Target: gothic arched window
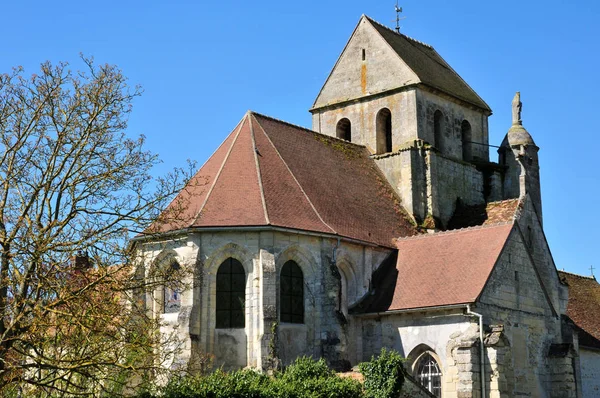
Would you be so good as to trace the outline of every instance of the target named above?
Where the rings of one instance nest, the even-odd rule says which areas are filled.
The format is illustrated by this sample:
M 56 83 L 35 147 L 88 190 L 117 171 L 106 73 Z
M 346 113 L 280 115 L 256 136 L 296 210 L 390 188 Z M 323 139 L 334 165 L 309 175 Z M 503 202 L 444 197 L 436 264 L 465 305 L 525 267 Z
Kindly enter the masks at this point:
M 434 145 L 438 150 L 442 152 L 444 151 L 443 128 L 443 122 L 444 116 L 440 110 L 436 110 L 434 114 Z
M 390 110 L 386 108 L 382 108 L 378 113 L 376 117 L 376 151 L 378 154 L 383 153 L 392 152 L 392 118 Z
M 468 161 L 472 160 L 472 140 L 471 125 L 467 120 L 463 120 L 461 126 L 462 148 L 463 160 Z
M 442 374 L 438 364 L 430 353 L 426 352 L 418 358 L 414 367 L 414 377 L 426 388 L 434 395 L 437 397 L 441 397 L 441 382 Z
M 290 260 L 283 265 L 280 276 L 280 322 L 295 323 L 301 324 L 304 323 L 304 288 L 303 274 L 301 269 L 294 261 Z
M 351 142 L 351 123 L 349 119 L 345 118 L 343 118 L 337 123 L 336 130 L 336 134 L 337 138 L 343 139 L 347 141 Z
M 246 275 L 242 265 L 237 259 L 229 258 L 220 265 L 217 273 L 216 282 L 216 328 L 245 328 L 245 316 L 244 312 L 245 302 L 245 293 Z
M 179 264 L 176 260 L 172 259 L 166 272 L 163 294 L 163 313 L 176 313 L 180 311 L 181 305 L 181 288 L 175 279 L 173 280 L 181 268 Z

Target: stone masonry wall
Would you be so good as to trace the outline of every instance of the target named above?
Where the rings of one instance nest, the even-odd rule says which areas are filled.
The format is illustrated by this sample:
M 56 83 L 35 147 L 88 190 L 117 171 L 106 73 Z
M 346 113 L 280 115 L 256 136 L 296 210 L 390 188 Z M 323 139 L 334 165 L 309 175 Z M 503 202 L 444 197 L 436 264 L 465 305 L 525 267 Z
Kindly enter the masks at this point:
M 477 310 L 484 315 L 484 324 L 499 324 L 504 326 L 504 335 L 510 350 L 510 360 L 506 352 L 501 356 L 489 355 L 490 366 L 493 373 L 490 375 L 501 375 L 501 371 L 494 371 L 502 367 L 508 367 L 514 377 L 501 379 L 487 378 L 493 388 L 493 396 L 513 396 L 517 395 L 546 396 L 546 392 L 551 391 L 552 367 L 548 359 L 550 344 L 561 342 L 560 320 L 552 311 L 532 262 L 526 251 L 521 234 L 514 228 L 477 305 Z
M 437 110 L 441 111 L 444 117 L 442 124 L 442 132 L 444 155 L 452 158 L 463 159 L 461 125 L 464 120 L 468 121 L 471 127 L 471 141 L 482 144 L 471 144 L 472 158 L 485 161 L 489 161 L 488 132 L 488 122 L 487 117 L 483 112 L 459 103 L 455 101 L 427 91 L 419 87 L 416 91 L 417 117 L 419 138 L 433 145 L 435 141 L 434 132 L 434 114 Z
M 346 317 L 348 305 L 355 302 L 368 292 L 373 268 L 384 260 L 389 251 L 321 237 L 291 233 L 265 231 L 261 232 L 239 232 L 199 233 L 171 242 L 169 249 L 181 264 L 189 264 L 196 269 L 189 282 L 193 288 L 182 292 L 182 310 L 177 314 L 161 314 L 158 308 L 155 314 L 164 321 L 163 332 L 178 334 L 182 352 L 175 359 L 179 366 L 185 366 L 191 357 L 214 356 L 214 365 L 230 369 L 250 366 L 263 369 L 273 364 L 271 356 L 276 353 L 284 366 L 302 355 L 326 358 L 332 367 L 345 368 L 357 363 L 356 348 L 356 325 Z M 245 327 L 240 329 L 215 329 L 216 274 L 221 263 L 230 256 L 241 262 L 246 272 Z M 272 327 L 279 318 L 279 274 L 284 263 L 289 260 L 295 261 L 303 271 L 305 320 L 302 324 L 279 323 L 277 339 L 273 338 Z M 164 248 L 147 246 L 145 264 L 150 265 L 164 252 Z M 272 352 L 271 343 L 278 340 L 277 353 Z

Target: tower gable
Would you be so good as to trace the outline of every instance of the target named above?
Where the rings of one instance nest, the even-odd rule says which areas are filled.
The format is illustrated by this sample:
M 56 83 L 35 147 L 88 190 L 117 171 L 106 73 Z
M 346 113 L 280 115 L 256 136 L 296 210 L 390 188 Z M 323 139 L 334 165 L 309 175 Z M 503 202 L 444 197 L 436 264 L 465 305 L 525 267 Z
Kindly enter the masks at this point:
M 416 74 L 398 55 L 376 30 L 371 22 L 366 16 L 362 16 L 359 22 L 314 103 L 313 109 L 348 101 L 380 93 L 404 86 L 415 84 L 421 82 Z

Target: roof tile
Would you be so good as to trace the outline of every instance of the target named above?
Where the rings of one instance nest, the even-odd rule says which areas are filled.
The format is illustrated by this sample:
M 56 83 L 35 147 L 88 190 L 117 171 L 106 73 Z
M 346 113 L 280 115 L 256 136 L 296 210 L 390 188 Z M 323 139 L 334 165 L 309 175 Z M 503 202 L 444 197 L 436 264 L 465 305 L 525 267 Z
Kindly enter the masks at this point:
M 374 284 L 375 294 L 368 297 L 353 311 L 363 313 L 368 313 L 473 303 L 480 295 L 499 257 L 513 227 L 512 222 L 437 233 L 397 240 L 398 255 L 393 265 L 381 270 Z
M 590 277 L 578 275 L 562 271 L 558 271 L 560 279 L 569 285 L 569 297 L 567 309 L 567 315 L 575 324 L 589 335 L 587 339 L 582 340 L 581 344 L 600 348 L 600 285 L 594 277 Z

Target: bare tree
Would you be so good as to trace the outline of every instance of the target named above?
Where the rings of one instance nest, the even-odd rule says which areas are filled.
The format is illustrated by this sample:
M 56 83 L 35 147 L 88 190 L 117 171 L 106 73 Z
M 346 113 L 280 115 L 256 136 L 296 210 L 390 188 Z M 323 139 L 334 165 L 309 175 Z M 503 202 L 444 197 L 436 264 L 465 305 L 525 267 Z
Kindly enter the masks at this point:
M 143 231 L 187 178 L 188 172 L 178 168 L 164 178 L 152 178 L 151 169 L 159 160 L 143 148 L 144 138 L 130 139 L 125 133 L 132 102 L 141 92 L 140 87 L 130 87 L 119 69 L 110 65 L 96 66 L 91 59 L 82 58 L 84 71 L 72 71 L 67 64 L 42 64 L 40 74 L 25 77 L 21 67 L 0 77 L 0 395 L 97 395 L 103 392 L 116 393 L 118 389 L 134 382 L 142 382 L 150 370 L 161 365 L 155 355 L 160 342 L 153 319 L 131 294 L 150 287 L 132 277 L 134 265 L 126 246 L 133 231 Z

